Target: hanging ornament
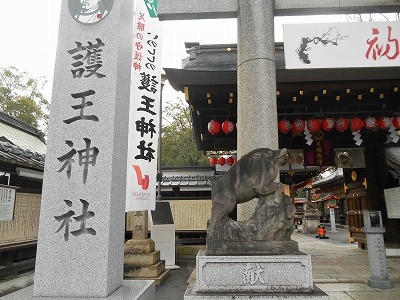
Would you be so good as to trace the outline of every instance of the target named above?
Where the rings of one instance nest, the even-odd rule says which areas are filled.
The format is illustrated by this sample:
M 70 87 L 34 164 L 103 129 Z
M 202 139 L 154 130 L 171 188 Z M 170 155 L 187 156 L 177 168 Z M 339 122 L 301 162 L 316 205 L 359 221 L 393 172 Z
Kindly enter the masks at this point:
M 398 143 L 396 142 L 398 142 L 400 138 L 398 133 L 397 130 L 393 124 L 392 124 L 389 129 L 390 130 L 388 130 L 390 134 L 388 138 L 388 142 Z
M 335 122 L 335 120 L 331 118 L 324 118 L 323 120 L 322 118 L 321 125 L 320 123 L 322 129 L 325 131 L 330 131 L 334 128 Z
M 230 120 L 225 120 L 222 124 L 222 129 L 226 134 L 230 134 L 234 129 L 235 126 L 234 126 L 233 122 L 229 121 Z
M 378 121 L 378 125 L 380 128 L 385 130 L 390 128 L 390 126 L 392 123 L 391 119 L 388 117 L 381 117 Z
M 220 130 L 221 126 L 219 122 L 215 120 L 211 120 L 208 124 L 208 131 L 213 135 L 217 134 Z
M 282 133 L 286 134 L 287 133 L 292 129 L 292 125 L 289 120 L 285 119 L 281 119 L 278 123 L 278 130 Z
M 306 144 L 310 146 L 310 144 L 311 146 L 314 140 L 313 137 L 311 133 L 308 129 L 309 128 L 305 128 L 304 133 L 304 137 L 306 141 Z
M 347 130 L 348 126 L 348 120 L 342 117 L 341 117 L 335 121 L 335 129 L 340 132 L 345 132 L 343 131 Z
M 210 164 L 214 166 L 215 165 L 217 164 L 217 158 L 215 157 L 211 157 L 210 160 Z
M 311 132 L 315 132 L 319 130 L 320 129 L 320 125 L 318 120 L 314 118 L 310 119 L 306 121 L 306 125 L 307 129 Z
M 369 130 L 375 129 L 378 125 L 378 123 L 375 117 L 371 116 L 367 117 L 364 121 L 364 125 L 366 129 L 371 129 Z
M 305 129 L 305 124 L 304 120 L 302 120 L 298 118 L 298 119 L 295 120 L 292 124 L 292 128 L 294 132 L 299 133 L 304 131 Z
M 234 158 L 232 157 L 228 157 L 226 161 L 229 166 L 232 166 L 234 163 Z
M 394 117 L 393 118 L 392 122 L 393 126 L 397 129 L 400 129 L 400 116 L 396 116 Z
M 361 137 L 361 135 L 359 131 L 353 131 L 352 133 L 354 137 L 353 136 L 353 140 L 354 140 L 356 145 L 359 146 L 362 144 L 363 140 Z
M 350 129 L 353 131 L 358 131 L 362 129 L 364 125 L 364 123 L 362 119 L 358 117 L 353 117 L 355 118 L 351 119 L 350 124 Z
M 222 166 L 224 165 L 226 161 L 224 157 L 223 158 L 222 156 L 218 158 L 218 164 Z

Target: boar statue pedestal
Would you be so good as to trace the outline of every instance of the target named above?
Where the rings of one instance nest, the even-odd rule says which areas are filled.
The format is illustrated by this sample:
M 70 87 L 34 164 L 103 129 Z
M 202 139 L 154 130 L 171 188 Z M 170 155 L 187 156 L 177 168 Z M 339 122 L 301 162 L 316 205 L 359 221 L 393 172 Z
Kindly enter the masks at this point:
M 283 194 L 281 184 L 274 181 L 279 172 L 279 167 L 287 161 L 287 149 L 273 150 L 266 148 L 260 148 L 252 151 L 245 155 L 232 166 L 223 177 L 214 182 L 212 189 L 212 210 L 207 232 L 206 249 L 199 252 L 196 258 L 196 281 L 189 284 L 185 294 L 184 300 L 217 299 L 318 299 L 326 300 L 330 298 L 313 285 L 312 275 L 311 256 L 299 251 L 297 242 L 290 239 L 294 226 L 293 220 L 295 209 L 289 197 Z M 258 197 L 258 203 L 254 213 L 250 219 L 242 221 L 234 221 L 228 216 L 237 204 L 246 202 Z
M 241 158 L 227 173 L 212 185 L 212 212 L 207 235 L 207 255 L 246 255 L 250 254 L 257 255 L 295 254 L 299 253 L 297 242 L 290 240 L 294 227 L 293 219 L 295 208 L 291 202 L 291 198 L 282 193 L 282 185 L 273 181 L 278 175 L 280 165 L 284 164 L 287 160 L 287 150 L 285 149 L 275 151 L 265 148 L 254 150 Z M 258 197 L 258 204 L 252 217 L 244 221 L 234 221 L 228 215 L 237 204 L 246 202 Z

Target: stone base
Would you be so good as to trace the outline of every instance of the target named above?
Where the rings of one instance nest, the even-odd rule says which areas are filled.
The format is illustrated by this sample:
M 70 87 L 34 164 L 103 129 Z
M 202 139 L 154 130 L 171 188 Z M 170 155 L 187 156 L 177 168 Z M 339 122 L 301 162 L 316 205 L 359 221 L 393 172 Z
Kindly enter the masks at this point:
M 288 300 L 329 300 L 329 296 L 314 285 L 313 292 L 305 293 L 240 293 L 238 292 L 234 293 L 228 292 L 230 293 L 201 293 L 194 291 L 194 283 L 189 284 L 184 296 L 184 300 L 233 300 L 231 299 L 240 300 L 257 300 L 270 299 L 279 300 L 283 299 Z
M 305 293 L 312 292 L 314 287 L 312 277 L 311 256 L 306 254 L 292 255 L 247 256 L 213 256 L 205 255 L 205 251 L 200 251 L 196 258 L 196 282 L 194 290 L 200 293 L 261 293 L 289 293 L 298 292 Z
M 156 263 L 151 265 L 143 266 L 128 265 L 124 265 L 124 277 L 133 278 L 154 278 L 158 276 L 163 272 L 165 271 L 165 261 L 161 260 Z
M 286 241 L 272 241 L 268 242 L 264 241 L 253 241 L 249 242 L 237 241 L 225 241 L 222 243 L 218 240 L 207 237 L 206 250 L 207 255 L 243 255 L 243 248 L 246 247 L 247 253 L 251 253 L 253 255 L 295 255 L 300 253 L 297 242 L 292 240 Z
M 132 280 L 130 279 L 137 280 L 153 280 L 155 281 L 155 285 L 158 286 L 162 285 L 169 276 L 170 275 L 170 271 L 171 270 L 167 269 L 162 272 L 162 273 L 155 277 L 151 277 L 135 278 L 124 277 L 125 280 Z
M 394 286 L 392 281 L 388 279 L 381 279 L 373 278 L 369 278 L 367 281 L 367 285 L 373 288 L 384 289 L 392 289 Z
M 135 254 L 146 253 L 150 253 L 155 251 L 155 245 L 154 240 L 150 239 L 136 240 L 132 239 L 127 241 L 124 245 L 124 253 Z
M 160 261 L 160 251 L 152 251 L 154 252 L 146 253 L 135 254 L 131 253 L 125 253 L 124 256 L 124 264 L 126 265 L 145 266 L 154 264 L 159 261 Z
M 169 270 L 165 270 L 165 261 L 160 259 L 160 251 L 155 249 L 155 244 L 153 240 L 149 239 L 143 240 L 129 240 L 125 243 L 124 250 L 124 279 L 136 279 L 155 280 L 157 286 L 161 285 L 169 275 Z
M 329 296 L 313 285 L 312 276 L 311 256 L 303 253 L 296 255 L 240 256 L 212 256 L 206 255 L 204 250 L 199 252 L 196 258 L 196 281 L 189 284 L 184 297 L 185 300 L 226 300 L 230 299 L 241 300 L 282 299 L 292 299 L 301 300 L 310 299 L 329 300 Z
M 137 280 L 133 281 L 127 281 L 123 280 L 123 286 L 107 297 L 106 298 L 102 297 L 100 298 L 96 297 L 90 298 L 51 297 L 33 297 L 33 286 L 28 287 L 7 295 L 2 297 L 2 300 L 22 300 L 20 299 L 29 300 L 79 300 L 83 299 L 88 300 L 155 300 L 155 285 L 153 280 L 141 281 Z

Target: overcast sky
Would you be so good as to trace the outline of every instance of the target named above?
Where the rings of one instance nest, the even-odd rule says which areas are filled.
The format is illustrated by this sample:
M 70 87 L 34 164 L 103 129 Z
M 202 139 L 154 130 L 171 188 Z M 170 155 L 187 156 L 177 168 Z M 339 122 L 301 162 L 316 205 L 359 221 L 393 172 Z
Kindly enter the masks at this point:
M 58 32 L 58 28 L 61 0 L 2 0 L 2 13 L 0 19 L 0 67 L 15 66 L 22 71 L 26 71 L 35 77 L 45 76 L 48 81 L 44 93 L 46 98 L 50 100 Z M 187 56 L 183 42 L 199 42 L 203 44 L 236 43 L 236 19 L 219 19 L 215 20 L 168 21 L 162 22 L 163 32 L 163 50 L 162 63 L 163 67 L 181 68 L 181 60 Z M 336 16 L 314 17 L 308 16 L 303 18 L 279 19 L 275 21 L 276 41 L 282 41 L 282 23 L 336 22 L 340 19 Z M 166 87 L 167 92 L 170 87 Z

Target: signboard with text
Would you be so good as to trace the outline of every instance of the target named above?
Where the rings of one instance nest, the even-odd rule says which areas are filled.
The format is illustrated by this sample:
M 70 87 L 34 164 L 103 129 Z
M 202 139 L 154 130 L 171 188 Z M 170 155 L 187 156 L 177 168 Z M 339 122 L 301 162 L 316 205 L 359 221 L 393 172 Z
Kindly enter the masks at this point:
M 348 22 L 346 23 L 297 24 L 288 24 L 283 26 L 284 32 L 284 46 L 286 69 L 324 68 L 371 67 L 400 66 L 400 22 Z
M 13 219 L 14 213 L 15 199 L 16 191 L 16 187 L 15 187 L 0 185 L 0 221 L 12 221 Z
M 387 210 L 388 218 L 394 219 L 395 218 L 400 219 L 400 187 L 398 187 L 394 188 L 384 189 L 384 193 L 386 205 Z

